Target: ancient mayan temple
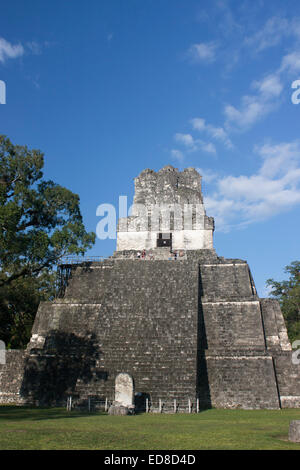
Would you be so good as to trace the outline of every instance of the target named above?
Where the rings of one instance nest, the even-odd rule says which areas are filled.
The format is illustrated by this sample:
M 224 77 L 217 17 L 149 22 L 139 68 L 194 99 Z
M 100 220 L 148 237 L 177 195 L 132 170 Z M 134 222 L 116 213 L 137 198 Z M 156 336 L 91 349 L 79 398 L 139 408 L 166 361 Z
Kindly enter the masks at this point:
M 130 374 L 134 381 L 136 397 L 148 397 L 154 408 L 160 399 L 167 404 L 176 399 L 179 405 L 190 399 L 194 407 L 197 399 L 200 407 L 243 408 L 251 409 L 262 408 L 300 407 L 300 368 L 292 363 L 292 352 L 278 301 L 258 297 L 247 262 L 239 259 L 226 259 L 218 256 L 213 247 L 214 220 L 206 215 L 201 192 L 201 177 L 195 169 L 189 168 L 181 172 L 169 165 L 159 171 L 145 170 L 135 179 L 135 194 L 131 216 L 119 220 L 116 253 L 101 262 L 85 262 L 61 266 L 63 289 L 55 301 L 41 303 L 33 326 L 31 339 L 26 351 L 7 351 L 6 365 L 0 366 L 0 403 L 64 404 L 71 393 L 76 401 L 83 404 L 89 398 L 114 400 L 114 386 L 116 375 L 122 372 Z

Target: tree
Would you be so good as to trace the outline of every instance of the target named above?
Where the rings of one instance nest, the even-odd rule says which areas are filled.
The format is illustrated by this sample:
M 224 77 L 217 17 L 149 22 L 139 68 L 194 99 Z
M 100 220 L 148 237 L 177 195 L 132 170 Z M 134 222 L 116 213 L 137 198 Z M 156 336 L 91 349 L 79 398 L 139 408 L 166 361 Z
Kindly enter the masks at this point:
M 40 300 L 52 297 L 55 274 L 55 267 L 65 255 L 82 255 L 91 247 L 95 240 L 95 233 L 86 233 L 79 207 L 79 196 L 52 181 L 45 181 L 43 177 L 44 155 L 38 150 L 30 150 L 25 146 L 13 145 L 6 136 L 0 135 L 0 316 L 1 324 L 0 334 L 4 334 L 3 329 L 3 317 L 13 317 L 14 321 L 7 324 L 7 329 L 21 325 L 28 316 L 31 318 Z M 12 329 L 9 334 L 6 330 L 5 338 L 12 333 Z
M 0 337 L 5 343 L 8 349 L 12 348 L 15 349 L 25 348 L 30 338 L 32 326 L 40 301 L 52 300 L 55 296 L 56 284 L 56 271 L 45 270 L 36 277 L 31 277 L 19 278 L 4 286 L 0 290 Z
M 289 280 L 279 281 L 275 281 L 272 279 L 267 279 L 266 285 L 272 288 L 270 295 L 278 300 L 280 304 L 286 324 L 290 341 L 292 342 L 297 339 L 300 339 L 300 261 L 293 261 L 291 264 L 285 267 L 285 271 L 289 276 Z

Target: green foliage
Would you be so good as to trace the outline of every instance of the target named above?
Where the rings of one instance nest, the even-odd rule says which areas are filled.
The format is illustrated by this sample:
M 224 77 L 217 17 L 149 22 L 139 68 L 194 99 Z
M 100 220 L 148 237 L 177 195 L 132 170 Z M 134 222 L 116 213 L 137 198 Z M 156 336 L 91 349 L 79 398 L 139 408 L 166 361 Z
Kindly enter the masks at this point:
M 44 156 L 39 150 L 30 150 L 25 146 L 13 145 L 8 138 L 0 135 L 0 324 L 0 334 L 2 339 L 15 347 L 25 345 L 39 301 L 49 299 L 53 294 L 55 274 L 53 270 L 61 258 L 69 254 L 82 255 L 91 247 L 95 240 L 95 233 L 86 233 L 79 207 L 79 196 L 52 181 L 43 181 Z
M 40 301 L 52 300 L 55 296 L 56 280 L 56 272 L 49 272 L 45 269 L 38 277 L 33 277 L 19 278 L 2 287 L 0 291 L 0 337 L 5 343 L 7 348 L 18 349 L 25 348 L 30 338 L 32 326 L 36 313 Z
M 267 280 L 266 285 L 272 288 L 270 295 L 279 301 L 287 327 L 289 338 L 292 343 L 295 339 L 300 339 L 300 261 L 293 261 L 291 264 L 285 267 L 285 271 L 289 276 L 288 280 L 281 281 L 281 282 L 270 279 Z

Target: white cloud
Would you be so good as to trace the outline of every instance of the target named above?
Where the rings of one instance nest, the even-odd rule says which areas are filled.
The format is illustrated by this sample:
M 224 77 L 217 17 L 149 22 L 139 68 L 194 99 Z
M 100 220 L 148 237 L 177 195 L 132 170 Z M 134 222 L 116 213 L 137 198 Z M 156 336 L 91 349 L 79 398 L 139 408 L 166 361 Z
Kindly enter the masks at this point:
M 218 178 L 218 174 L 209 169 L 203 169 L 198 167 L 196 169 L 202 177 L 205 182 L 209 184 L 210 183 Z
M 257 90 L 257 93 L 253 95 L 244 95 L 241 99 L 241 103 L 239 108 L 232 105 L 226 105 L 224 111 L 226 118 L 225 126 L 227 130 L 230 128 L 237 128 L 241 130 L 246 130 L 268 114 L 273 111 L 279 106 L 280 102 L 279 98 L 284 88 L 281 78 L 279 70 L 274 73 L 266 76 L 262 79 L 252 83 L 251 87 Z
M 263 28 L 253 35 L 245 40 L 244 45 L 252 46 L 254 50 L 260 51 L 279 44 L 284 37 L 289 37 L 294 39 L 294 50 L 283 56 L 280 64 L 276 70 L 251 84 L 251 88 L 255 90 L 255 93 L 242 96 L 239 105 L 235 105 L 228 103 L 224 108 L 224 113 L 226 118 L 224 126 L 227 132 L 231 130 L 246 130 L 267 115 L 277 109 L 280 104 L 280 98 L 285 88 L 290 86 L 290 76 L 300 73 L 300 54 L 299 50 L 300 40 L 300 18 L 289 19 L 277 17 L 271 17 L 265 24 Z
M 200 139 L 196 139 L 190 134 L 188 134 L 176 133 L 174 137 L 175 141 L 180 144 L 181 144 L 185 147 L 187 152 L 194 152 L 200 150 L 204 151 L 204 152 L 212 154 L 216 154 L 216 148 L 214 144 L 210 142 L 206 142 Z
M 176 133 L 174 138 L 177 142 L 181 143 L 185 146 L 189 148 L 195 148 L 196 144 L 192 136 L 189 134 Z
M 176 149 L 172 149 L 171 152 L 171 156 L 175 159 L 180 162 L 183 162 L 184 159 L 184 155 L 180 150 Z
M 251 36 L 246 37 L 244 44 L 254 49 L 255 52 L 260 52 L 272 47 L 276 46 L 282 42 L 286 38 L 292 38 L 298 40 L 300 39 L 300 18 L 296 17 L 291 19 L 280 17 L 273 16 L 267 20 L 265 24 L 261 29 Z
M 278 45 L 281 41 L 284 36 L 291 33 L 290 28 L 290 23 L 287 19 L 278 17 L 273 17 L 268 19 L 262 29 L 261 29 L 252 36 L 248 36 L 245 40 L 245 44 L 254 48 L 258 52 L 262 51 L 268 48 Z
M 274 105 L 265 101 L 261 96 L 243 96 L 241 105 L 239 110 L 232 105 L 226 105 L 224 111 L 226 118 L 226 127 L 232 129 L 232 125 L 242 130 L 247 129 L 272 110 Z
M 214 193 L 205 198 L 205 202 L 208 214 L 216 217 L 216 229 L 223 231 L 229 231 L 232 226 L 241 226 L 264 220 L 290 209 L 296 205 L 300 204 L 300 144 L 297 142 L 283 143 L 275 145 L 267 144 L 255 148 L 256 153 L 262 158 L 262 164 L 257 172 L 252 175 L 229 176 L 212 178 L 217 186 Z
M 200 148 L 204 151 L 208 153 L 214 154 L 215 155 L 217 153 L 216 148 L 214 144 L 210 142 L 208 143 L 202 141 L 198 141 L 200 144 Z
M 220 141 L 228 148 L 233 148 L 233 145 L 226 131 L 221 127 L 216 127 L 212 125 L 208 124 L 206 124 L 205 120 L 202 118 L 195 118 L 191 120 L 191 121 L 193 128 L 201 132 L 202 131 L 206 132 L 209 135 L 214 139 Z
M 205 130 L 206 126 L 205 121 L 205 119 L 201 118 L 195 118 L 191 120 L 191 122 L 193 126 L 193 128 L 198 130 L 201 131 Z
M 42 45 L 34 41 L 30 42 L 27 42 L 26 45 L 31 52 L 32 54 L 36 55 L 40 55 L 42 52 Z
M 253 82 L 252 86 L 258 90 L 260 94 L 266 98 L 271 97 L 276 97 L 280 95 L 283 89 L 283 85 L 281 82 L 279 75 L 275 73 L 276 74 L 271 74 L 263 78 L 262 80 Z
M 203 43 L 193 44 L 190 48 L 188 52 L 188 56 L 195 62 L 208 63 L 214 62 L 216 57 L 215 56 L 217 47 L 216 43 L 212 42 L 208 42 L 210 43 Z
M 293 52 L 288 54 L 283 57 L 279 71 L 279 73 L 284 73 L 282 72 L 289 73 L 296 73 L 300 71 L 300 53 L 299 51 L 295 51 Z
M 297 141 L 290 143 L 282 143 L 277 145 L 265 144 L 263 146 L 255 148 L 255 151 L 263 158 L 264 162 L 261 168 L 260 173 L 267 177 L 274 177 L 282 174 L 282 172 L 296 171 L 299 163 L 299 144 Z
M 255 81 L 250 85 L 253 89 L 257 90 L 257 94 L 242 96 L 240 106 L 236 107 L 230 104 L 225 106 L 224 111 L 226 117 L 225 126 L 226 130 L 235 129 L 246 130 L 274 110 L 280 105 L 280 98 L 285 86 L 290 85 L 288 74 L 300 73 L 300 52 L 294 51 L 282 57 L 281 63 L 276 71 L 267 75 L 260 80 Z
M 23 55 L 24 53 L 24 49 L 22 45 L 21 44 L 13 45 L 3 38 L 0 38 L 0 62 L 4 63 L 8 58 L 16 58 Z

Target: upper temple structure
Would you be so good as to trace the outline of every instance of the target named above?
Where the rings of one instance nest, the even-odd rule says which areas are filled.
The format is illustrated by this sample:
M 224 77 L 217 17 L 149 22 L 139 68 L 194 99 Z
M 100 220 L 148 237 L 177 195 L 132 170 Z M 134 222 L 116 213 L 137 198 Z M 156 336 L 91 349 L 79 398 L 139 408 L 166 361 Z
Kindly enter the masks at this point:
M 178 411 L 194 411 L 210 407 L 256 409 L 260 408 L 277 409 L 288 407 L 300 407 L 300 366 L 295 360 L 279 304 L 276 300 L 259 298 L 247 261 L 239 259 L 228 259 L 218 256 L 213 246 L 214 220 L 206 215 L 201 191 L 201 177 L 195 169 L 188 168 L 181 172 L 171 166 L 167 166 L 159 171 L 145 170 L 135 179 L 135 194 L 130 216 L 119 220 L 117 235 L 117 248 L 113 255 L 101 261 L 67 261 L 59 266 L 60 288 L 56 299 L 51 302 L 41 302 L 33 325 L 31 338 L 26 350 L 6 350 L 6 363 L 0 366 L 0 403 L 10 403 L 46 405 L 65 405 L 69 397 L 78 405 L 87 406 L 93 403 L 113 403 L 112 413 L 121 402 L 136 410 L 151 411 L 174 411 L 174 402 Z
M 214 222 L 212 217 L 206 217 L 201 190 L 201 175 L 193 168 L 188 168 L 181 172 L 171 166 L 166 166 L 156 173 L 149 169 L 144 170 L 135 180 L 135 193 L 131 216 L 126 219 L 120 219 L 118 228 L 117 251 L 124 250 L 153 249 L 157 247 L 168 246 L 176 250 L 213 249 L 213 240 Z

